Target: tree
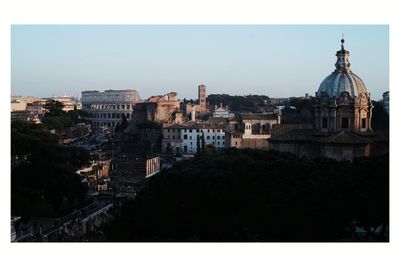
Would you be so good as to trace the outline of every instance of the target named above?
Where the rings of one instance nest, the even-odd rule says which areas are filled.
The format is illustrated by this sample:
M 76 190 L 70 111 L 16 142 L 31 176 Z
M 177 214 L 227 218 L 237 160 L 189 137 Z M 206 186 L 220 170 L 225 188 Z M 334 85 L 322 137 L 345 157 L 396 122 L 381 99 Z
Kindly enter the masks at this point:
M 45 103 L 44 107 L 46 111 L 45 117 L 46 116 L 50 117 L 55 116 L 60 116 L 65 114 L 65 112 L 63 109 L 64 105 L 60 102 L 55 100 L 49 100 Z
M 197 135 L 196 146 L 197 144 L 197 157 L 200 157 L 201 155 L 201 140 L 200 142 L 201 138 L 200 135 Z
M 105 230 L 108 241 L 264 241 L 339 241 L 352 235 L 347 229 L 350 222 L 356 219 L 367 229 L 373 228 L 380 224 L 387 225 L 389 221 L 389 155 L 373 158 L 356 159 L 353 163 L 322 158 L 313 159 L 305 158 L 300 159 L 290 154 L 276 152 L 247 149 L 228 149 L 214 154 L 203 154 L 201 158 L 180 162 L 147 180 L 145 185 L 133 201 L 125 203 L 116 215 L 114 220 Z
M 75 125 L 74 121 L 68 116 L 62 115 L 60 116 L 48 116 L 44 118 L 42 122 L 47 126 L 49 130 L 54 129 L 55 129 L 58 131 L 60 131 L 64 129 L 64 128 L 76 126 Z
M 11 182 L 11 208 L 12 214 L 19 215 L 25 220 L 32 216 L 39 216 L 52 217 L 59 216 L 66 212 L 83 204 L 87 188 L 81 181 L 80 177 L 75 173 L 77 169 L 88 163 L 89 155 L 87 151 L 83 149 L 74 147 L 65 147 L 58 144 L 58 139 L 56 135 L 51 134 L 42 127 L 28 122 L 12 122 L 11 127 L 12 159 Z
M 202 130 L 201 141 L 201 151 L 204 152 L 205 148 L 206 145 L 204 136 L 204 132 Z
M 127 128 L 128 124 L 127 119 L 125 115 L 126 114 L 122 114 L 122 119 L 120 127 L 121 131 L 125 130 Z

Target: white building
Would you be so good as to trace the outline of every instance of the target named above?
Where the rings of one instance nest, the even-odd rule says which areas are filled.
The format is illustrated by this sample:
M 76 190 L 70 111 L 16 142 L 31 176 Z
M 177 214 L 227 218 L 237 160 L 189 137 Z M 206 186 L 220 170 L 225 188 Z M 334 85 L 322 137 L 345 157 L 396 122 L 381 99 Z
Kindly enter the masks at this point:
M 105 90 L 104 92 L 94 91 L 82 91 L 82 109 L 89 113 L 89 118 L 92 122 L 94 127 L 100 127 L 104 126 L 109 127 L 115 127 L 122 119 L 124 114 L 128 121 L 131 119 L 135 104 L 141 101 L 137 90 Z
M 216 104 L 213 113 L 213 115 L 211 116 L 215 117 L 230 118 L 235 116 L 235 114 L 229 111 L 229 107 L 227 106 L 223 107 L 221 102 L 220 108 L 219 106 L 218 108 Z
M 211 124 L 205 123 L 189 123 L 184 125 L 180 124 L 176 124 L 164 127 L 163 131 L 162 148 L 163 152 L 173 151 L 177 153 L 190 154 L 196 154 L 198 145 L 202 146 L 204 138 L 204 145 L 213 145 L 219 150 L 225 148 L 225 134 L 224 125 Z

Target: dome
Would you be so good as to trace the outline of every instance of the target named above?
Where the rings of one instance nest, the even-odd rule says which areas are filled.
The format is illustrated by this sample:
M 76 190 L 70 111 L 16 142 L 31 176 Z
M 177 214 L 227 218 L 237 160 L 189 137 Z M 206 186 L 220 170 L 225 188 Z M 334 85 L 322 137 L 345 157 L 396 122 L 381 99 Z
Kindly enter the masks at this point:
M 323 80 L 318 90 L 318 95 L 325 92 L 331 97 L 338 97 L 344 92 L 348 92 L 352 98 L 353 98 L 362 94 L 369 94 L 364 84 L 360 77 L 353 73 L 350 68 L 349 57 L 349 52 L 344 49 L 344 40 L 342 39 L 341 50 L 337 51 L 336 55 L 337 57 L 337 61 L 335 65 L 336 69 L 335 71 Z
M 343 72 L 335 71 L 324 79 L 321 84 L 318 91 L 318 95 L 322 93 L 322 92 L 326 92 L 329 96 L 333 96 L 338 97 L 340 96 L 342 92 L 348 92 L 353 99 L 356 96 L 360 96 L 360 94 L 365 93 L 367 94 L 367 90 L 363 82 L 360 77 L 350 71 L 348 72 Z

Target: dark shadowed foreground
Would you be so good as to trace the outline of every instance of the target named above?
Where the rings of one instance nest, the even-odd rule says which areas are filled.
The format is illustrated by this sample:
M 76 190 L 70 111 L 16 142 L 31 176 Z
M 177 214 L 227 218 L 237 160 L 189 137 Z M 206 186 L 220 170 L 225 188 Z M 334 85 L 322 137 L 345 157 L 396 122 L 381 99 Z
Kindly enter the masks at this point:
M 114 222 L 105 228 L 108 241 L 362 241 L 367 240 L 388 241 L 388 236 L 384 237 L 383 231 L 373 232 L 379 226 L 387 230 L 389 219 L 389 156 L 358 159 L 352 163 L 323 159 L 298 159 L 288 154 L 251 150 L 237 150 L 231 149 L 220 153 L 210 151 L 197 160 L 180 162 L 173 167 L 149 179 L 146 186 L 133 201 L 125 203 L 117 213 Z M 362 238 L 355 234 L 355 229 L 367 229 Z

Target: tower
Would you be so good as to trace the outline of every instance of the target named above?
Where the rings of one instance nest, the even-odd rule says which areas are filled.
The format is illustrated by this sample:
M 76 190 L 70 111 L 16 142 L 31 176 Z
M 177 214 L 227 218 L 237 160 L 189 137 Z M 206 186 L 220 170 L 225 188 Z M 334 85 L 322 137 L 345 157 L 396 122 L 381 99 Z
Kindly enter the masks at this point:
M 202 84 L 198 86 L 198 96 L 200 108 L 199 112 L 205 112 L 206 110 L 206 86 Z

